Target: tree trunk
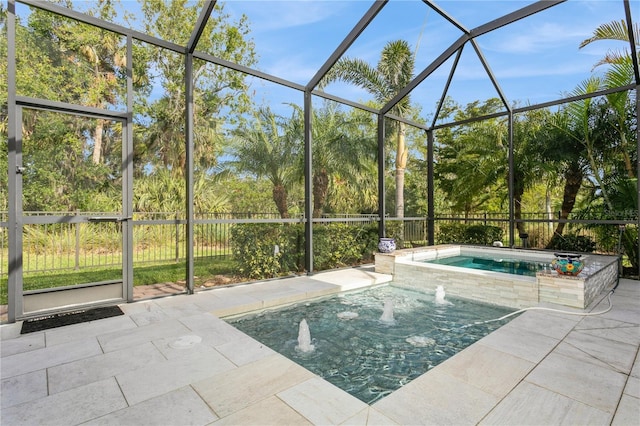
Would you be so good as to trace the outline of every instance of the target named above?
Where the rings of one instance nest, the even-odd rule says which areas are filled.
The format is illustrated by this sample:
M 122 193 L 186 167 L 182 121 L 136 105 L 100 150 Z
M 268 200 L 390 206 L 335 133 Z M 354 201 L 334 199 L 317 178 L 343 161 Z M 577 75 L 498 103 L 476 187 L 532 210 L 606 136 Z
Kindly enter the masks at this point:
M 581 187 L 583 178 L 583 173 L 578 163 L 572 163 L 569 168 L 564 174 L 564 178 L 565 182 L 563 194 L 563 200 L 559 219 L 563 220 L 568 218 L 574 207 L 577 195 Z M 551 248 L 553 245 L 562 235 L 565 223 L 559 222 L 556 227 L 554 234 L 547 246 L 547 248 Z
M 599 188 L 606 206 L 609 210 L 613 210 L 612 205 L 608 196 L 608 188 L 604 185 L 602 177 L 600 176 L 599 169 L 595 157 L 594 150 L 591 146 L 587 140 L 587 143 L 585 144 L 587 156 L 588 161 L 591 168 L 592 174 L 593 179 L 597 182 Z
M 277 207 L 279 213 L 282 219 L 291 218 L 288 212 L 287 201 L 287 192 L 283 185 L 274 185 L 272 193 L 274 201 Z
M 521 220 L 522 218 L 522 207 L 521 203 L 522 195 L 518 196 L 517 194 L 514 198 L 514 219 L 517 220 Z M 516 222 L 516 227 L 519 235 L 525 233 L 524 223 L 520 222 Z
M 522 178 L 523 177 L 518 176 L 514 176 L 514 220 L 522 220 L 522 199 L 524 191 L 524 186 L 520 183 Z M 520 222 L 516 222 L 516 227 L 519 235 L 525 233 L 524 223 Z
M 547 187 L 545 197 L 545 209 L 547 217 L 549 224 L 548 228 L 549 232 L 552 232 L 553 228 L 553 223 L 552 225 L 551 220 L 553 220 L 553 214 L 551 202 L 551 195 L 550 188 Z
M 97 121 L 94 133 L 94 145 L 93 149 L 92 158 L 94 164 L 101 164 L 102 153 L 103 137 L 104 124 L 105 124 L 103 119 L 97 119 Z
M 313 176 L 313 217 L 317 218 L 321 217 L 326 199 L 328 191 L 328 186 L 329 180 L 326 169 L 323 169 Z
M 399 220 L 400 225 L 396 232 L 396 243 L 399 248 L 404 248 L 404 194 L 405 172 L 407 162 L 408 154 L 405 144 L 405 124 L 399 122 L 397 140 L 396 163 L 396 216 Z
M 627 148 L 627 138 L 623 131 L 620 132 L 622 152 L 624 160 L 625 168 L 627 172 L 628 177 L 632 179 L 635 178 L 636 171 L 631 162 L 630 156 L 629 156 Z
M 396 161 L 396 217 L 400 218 L 404 218 L 404 183 L 405 171 L 408 157 L 408 153 L 405 144 L 405 123 L 399 123 L 398 127 Z

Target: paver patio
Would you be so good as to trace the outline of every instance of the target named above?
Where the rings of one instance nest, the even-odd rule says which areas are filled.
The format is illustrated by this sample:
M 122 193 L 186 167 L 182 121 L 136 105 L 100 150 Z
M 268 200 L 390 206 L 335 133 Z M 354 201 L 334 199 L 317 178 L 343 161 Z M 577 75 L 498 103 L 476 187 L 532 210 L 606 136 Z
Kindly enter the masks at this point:
M 329 294 L 389 280 L 389 276 L 374 273 L 372 268 L 358 268 L 228 287 L 122 305 L 123 316 L 20 335 L 21 323 L 1 325 L 1 425 L 104 425 L 311 424 L 385 425 L 390 424 L 537 424 L 591 424 L 637 425 L 640 418 L 640 282 L 623 279 L 611 299 L 613 306 L 609 312 L 595 316 L 567 315 L 544 311 L 528 311 L 394 393 L 369 406 L 225 323 L 221 316 Z M 601 311 L 609 307 L 605 292 L 587 311 Z

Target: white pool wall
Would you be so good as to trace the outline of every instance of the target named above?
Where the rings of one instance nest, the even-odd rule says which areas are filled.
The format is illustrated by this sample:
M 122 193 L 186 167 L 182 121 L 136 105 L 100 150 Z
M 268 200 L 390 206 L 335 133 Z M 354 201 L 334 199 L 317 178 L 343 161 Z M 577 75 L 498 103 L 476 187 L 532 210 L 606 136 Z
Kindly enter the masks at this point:
M 585 309 L 603 289 L 614 284 L 617 278 L 618 268 L 616 256 L 584 255 L 585 269 L 576 277 L 558 275 L 550 266 L 548 270 L 539 272 L 533 277 L 429 263 L 423 261 L 459 255 L 472 255 L 489 256 L 495 258 L 513 258 L 550 264 L 554 257 L 552 252 L 473 246 L 441 245 L 412 249 L 396 250 L 393 254 L 377 253 L 375 259 L 375 272 L 393 274 L 393 284 L 399 286 L 425 292 L 435 291 L 437 285 L 442 285 L 448 295 L 466 298 L 492 304 L 515 308 L 537 306 L 544 302 Z

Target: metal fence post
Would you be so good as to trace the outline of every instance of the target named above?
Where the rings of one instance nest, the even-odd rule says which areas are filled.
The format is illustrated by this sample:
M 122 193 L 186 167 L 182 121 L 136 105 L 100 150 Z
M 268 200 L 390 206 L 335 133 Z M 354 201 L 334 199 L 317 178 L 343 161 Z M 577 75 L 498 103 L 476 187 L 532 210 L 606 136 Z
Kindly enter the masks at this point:
M 74 268 L 75 270 L 79 270 L 80 266 L 79 267 L 80 252 L 79 254 L 80 248 L 80 223 L 77 222 L 73 225 L 75 225 L 75 263 Z M 77 210 L 76 215 L 80 214 Z
M 180 224 L 178 219 L 179 215 L 179 212 L 176 212 L 175 219 L 176 219 L 175 240 L 175 260 L 176 264 L 179 261 L 180 257 L 180 239 L 179 235 L 180 229 Z

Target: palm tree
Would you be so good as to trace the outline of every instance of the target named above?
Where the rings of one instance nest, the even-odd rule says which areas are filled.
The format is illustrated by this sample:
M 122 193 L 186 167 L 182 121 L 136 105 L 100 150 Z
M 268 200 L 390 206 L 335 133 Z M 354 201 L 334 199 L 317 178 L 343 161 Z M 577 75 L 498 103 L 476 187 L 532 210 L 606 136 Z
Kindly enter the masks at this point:
M 611 187 L 611 199 L 605 204 L 611 209 L 622 211 L 626 208 L 637 212 L 637 189 L 638 182 L 635 168 L 632 162 L 630 152 L 635 148 L 629 144 L 628 131 L 634 128 L 634 124 L 627 121 L 629 107 L 633 108 L 636 101 L 635 97 L 636 91 L 631 90 L 607 95 L 607 100 L 610 107 L 615 116 L 615 128 L 619 136 L 619 144 L 618 149 L 622 155 L 627 176 L 626 180 L 614 177 Z M 603 65 L 610 66 L 604 77 L 604 88 L 611 88 L 634 83 L 634 66 L 631 53 L 626 49 L 615 51 L 609 50 L 603 59 L 595 64 L 594 68 Z M 604 40 L 615 40 L 624 42 L 629 46 L 630 40 L 625 21 L 621 20 L 603 24 L 596 28 L 592 36 L 581 43 L 580 48 L 584 47 L 594 42 Z M 638 268 L 638 230 L 636 226 L 628 226 L 621 234 L 621 242 L 624 246 L 633 268 L 637 274 Z M 636 23 L 633 28 L 633 33 L 635 42 L 636 58 L 640 53 L 640 25 Z
M 375 68 L 362 60 L 345 57 L 339 60 L 325 76 L 321 84 L 321 88 L 335 81 L 341 81 L 351 83 L 363 88 L 373 95 L 377 102 L 384 104 L 390 100 L 413 79 L 415 59 L 407 41 L 402 40 L 388 42 L 383 49 L 378 63 Z M 399 122 L 395 125 L 396 141 L 395 171 L 396 177 L 396 215 L 399 219 L 404 217 L 404 179 L 408 156 L 408 150 L 405 144 L 405 123 Z M 389 111 L 400 117 L 406 117 L 410 110 L 410 99 L 408 95 Z
M 591 98 L 581 100 L 570 103 L 566 108 L 569 121 L 569 128 L 565 127 L 559 129 L 568 131 L 571 137 L 580 142 L 582 153 L 586 159 L 591 172 L 589 177 L 596 182 L 602 194 L 605 204 L 611 206 L 608 195 L 608 189 L 603 182 L 604 177 L 601 171 L 598 160 L 601 153 L 605 151 L 607 147 L 601 146 L 604 141 L 596 136 L 596 132 L 594 128 L 593 112 L 598 106 L 596 102 Z M 577 96 L 595 92 L 601 88 L 601 81 L 598 77 L 592 76 L 581 83 L 571 94 Z
M 579 47 L 582 48 L 596 41 L 609 40 L 615 40 L 630 43 L 629 36 L 624 19 L 620 21 L 614 21 L 598 26 L 594 31 L 592 37 L 582 41 Z M 620 51 L 609 50 L 605 57 L 603 58 L 594 65 L 594 68 L 606 64 L 617 64 L 627 62 L 631 57 L 630 53 L 625 49 Z M 633 28 L 635 43 L 636 50 L 640 50 L 640 26 L 637 22 Z
M 499 132 L 506 133 L 506 127 L 500 124 L 497 119 L 493 119 L 475 123 L 461 131 L 454 134 L 452 138 L 444 143 L 444 138 L 439 138 L 440 145 L 437 151 L 437 163 L 435 175 L 438 180 L 440 188 L 447 196 L 448 202 L 453 209 L 464 213 L 465 218 L 482 206 L 495 195 L 496 187 L 506 162 L 504 141 Z
M 619 212 L 624 212 L 631 215 L 635 212 L 637 219 L 638 193 L 638 178 L 619 180 L 615 185 L 611 200 L 613 205 L 614 211 Z M 630 224 L 620 229 L 620 242 L 623 247 L 632 266 L 632 273 L 637 275 L 639 271 L 639 262 L 638 227 L 634 224 Z
M 540 149 L 536 142 L 537 135 L 541 130 L 541 126 L 548 114 L 547 110 L 536 110 L 528 111 L 514 118 L 513 130 L 514 134 L 514 171 L 513 169 L 514 183 L 513 193 L 514 201 L 514 218 L 517 220 L 522 219 L 522 203 L 525 192 L 533 187 L 536 182 L 550 171 L 546 162 L 541 160 Z M 517 221 L 517 229 L 520 234 L 525 233 L 524 222 Z M 503 175 L 508 180 L 508 166 L 503 171 Z
M 561 110 L 547 118 L 537 134 L 536 139 L 540 148 L 540 154 L 543 162 L 550 164 L 555 164 L 559 171 L 563 185 L 563 196 L 559 219 L 566 220 L 573 211 L 587 168 L 580 139 L 573 136 L 572 131 L 572 124 L 567 110 Z M 552 238 L 547 247 L 552 247 L 563 232 L 566 222 L 558 221 Z
M 497 189 L 506 189 L 506 185 L 500 183 L 502 177 L 508 174 L 507 155 L 508 145 L 506 141 L 507 133 L 506 121 L 498 118 L 480 121 L 450 129 L 443 129 L 438 132 L 437 163 L 435 173 L 441 190 L 447 195 L 447 199 L 453 209 L 463 212 L 466 217 L 494 197 Z M 449 114 L 453 114 L 456 121 L 494 113 L 501 109 L 500 99 L 492 98 L 483 103 L 476 101 L 468 104 L 464 109 L 457 105 L 451 105 Z
M 291 187 L 300 177 L 299 167 L 302 148 L 300 142 L 291 126 L 295 119 L 295 114 L 290 120 L 282 120 L 268 108 L 263 108 L 258 111 L 250 127 L 239 127 L 235 133 L 236 146 L 233 153 L 236 159 L 232 164 L 238 171 L 251 173 L 259 178 L 266 177 L 272 184 L 272 196 L 281 218 L 289 218 L 288 203 L 288 192 Z
M 339 110 L 336 103 L 327 103 L 320 109 L 314 110 L 313 114 L 312 137 L 313 143 L 312 147 L 313 169 L 313 217 L 322 217 L 331 190 L 337 180 L 361 181 L 361 175 L 370 163 L 374 161 L 375 151 L 372 138 L 368 138 L 358 126 L 362 124 L 367 125 L 371 122 L 363 123 L 364 116 L 360 115 L 348 116 Z M 292 105 L 297 115 L 296 123 L 300 139 L 302 139 L 303 111 L 298 105 Z
M 604 88 L 614 88 L 632 84 L 634 80 L 634 70 L 632 56 L 627 48 L 620 50 L 609 50 L 605 56 L 594 65 L 594 69 L 605 64 L 610 67 L 605 74 L 603 81 Z M 629 154 L 629 143 L 625 130 L 626 126 L 627 108 L 629 104 L 634 102 L 635 91 L 624 91 L 607 95 L 607 99 L 616 116 L 616 128 L 619 134 L 620 142 L 619 148 L 622 155 L 628 178 L 634 178 L 636 173 Z M 586 39 L 581 42 L 580 48 L 587 46 L 593 42 L 611 40 L 624 42 L 628 45 L 630 44 L 629 35 L 624 19 L 620 21 L 614 21 L 598 26 L 594 31 L 592 37 Z M 633 29 L 634 35 L 636 52 L 640 53 L 640 26 L 636 23 Z
M 611 126 L 611 121 L 608 116 L 616 114 L 603 99 L 589 98 L 573 102 L 557 113 L 552 115 L 540 135 L 541 154 L 545 162 L 554 163 L 561 167 L 564 183 L 564 193 L 560 219 L 567 219 L 574 207 L 578 193 L 584 184 L 592 184 L 592 194 L 601 199 L 603 208 L 608 211 L 614 211 L 615 207 L 612 199 L 616 194 L 616 185 L 612 184 L 618 177 L 610 161 L 612 139 L 611 133 L 616 126 Z M 577 96 L 593 92 L 602 87 L 601 80 L 595 76 L 583 81 L 571 94 Z M 550 247 L 562 233 L 565 224 L 558 222 Z

